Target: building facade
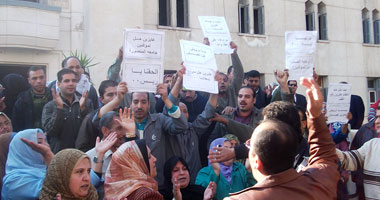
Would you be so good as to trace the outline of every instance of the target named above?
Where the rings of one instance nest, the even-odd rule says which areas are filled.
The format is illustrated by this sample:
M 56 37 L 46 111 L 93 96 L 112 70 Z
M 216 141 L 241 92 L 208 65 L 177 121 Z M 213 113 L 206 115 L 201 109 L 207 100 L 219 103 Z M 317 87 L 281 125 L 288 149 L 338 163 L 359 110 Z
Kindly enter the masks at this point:
M 181 61 L 179 41 L 182 39 L 203 42 L 203 36 L 197 16 L 225 16 L 233 40 L 238 46 L 238 52 L 245 70 L 257 69 L 262 74 L 263 82 L 267 84 L 274 81 L 273 70 L 285 68 L 285 48 L 284 35 L 286 31 L 307 30 L 318 30 L 318 39 L 315 66 L 316 70 L 321 76 L 321 85 L 326 88 L 329 83 L 344 81 L 352 84 L 354 94 L 361 95 L 368 109 L 368 104 L 377 100 L 380 89 L 380 13 L 380 0 L 374 0 L 258 0 L 122 0 L 31 0 L 27 1 L 15 0 L 0 0 L 0 79 L 8 72 L 24 72 L 27 66 L 36 65 L 46 66 L 49 80 L 55 80 L 63 58 L 72 51 L 81 51 L 100 63 L 90 69 L 91 78 L 96 87 L 106 78 L 106 71 L 115 60 L 123 41 L 123 28 L 138 28 L 165 31 L 165 57 L 164 66 L 166 70 L 177 70 Z M 225 72 L 231 64 L 229 55 L 216 55 L 219 70 Z M 300 92 L 304 93 L 304 88 L 299 87 Z

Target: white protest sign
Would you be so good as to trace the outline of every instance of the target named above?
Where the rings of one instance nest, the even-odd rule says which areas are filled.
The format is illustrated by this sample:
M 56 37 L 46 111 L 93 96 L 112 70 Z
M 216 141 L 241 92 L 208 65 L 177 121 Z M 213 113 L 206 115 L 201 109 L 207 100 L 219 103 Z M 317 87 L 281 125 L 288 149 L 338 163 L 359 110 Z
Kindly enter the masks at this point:
M 215 74 L 217 70 L 216 60 L 212 48 L 206 45 L 200 43 L 189 41 L 181 40 L 180 42 L 183 61 L 184 61 L 184 66 L 186 66 L 186 73 L 183 79 L 183 85 L 186 89 L 191 90 L 202 91 L 217 94 L 218 92 L 218 83 L 214 79 Z
M 124 36 L 123 56 L 122 71 L 121 76 L 123 81 L 127 81 L 129 92 L 156 92 L 156 88 L 159 83 L 162 83 L 163 73 L 164 43 L 164 39 L 165 37 L 164 32 L 150 30 L 132 29 L 125 29 Z
M 328 123 L 339 122 L 344 123 L 348 123 L 347 114 L 349 111 L 350 106 L 351 94 L 352 85 L 348 84 L 329 84 L 328 90 L 327 103 L 327 109 Z
M 224 17 L 210 16 L 198 16 L 199 21 L 203 31 L 204 37 L 207 37 L 210 43 L 210 45 L 213 49 L 215 54 L 229 54 L 233 53 L 233 49 L 230 48 L 231 37 L 230 34 L 227 24 Z
M 293 31 L 291 32 L 285 32 L 285 39 L 286 47 L 285 45 L 286 59 L 286 68 L 289 69 L 289 80 L 298 80 L 302 77 L 313 77 L 314 58 L 314 54 L 316 50 L 317 31 Z

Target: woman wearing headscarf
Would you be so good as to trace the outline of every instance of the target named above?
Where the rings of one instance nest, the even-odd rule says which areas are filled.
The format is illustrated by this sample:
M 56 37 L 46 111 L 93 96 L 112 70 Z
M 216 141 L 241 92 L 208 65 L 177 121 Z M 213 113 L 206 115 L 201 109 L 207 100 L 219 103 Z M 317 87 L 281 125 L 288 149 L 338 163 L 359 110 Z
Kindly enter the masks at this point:
M 122 199 L 126 198 L 129 200 L 146 200 L 162 200 L 163 198 L 158 191 L 158 185 L 154 178 L 157 174 L 155 165 L 156 159 L 150 152 L 150 150 L 146 145 L 145 140 L 136 140 L 134 141 L 126 142 L 113 153 L 111 161 L 106 173 L 105 184 L 105 199 Z
M 6 162 L 5 175 L 3 179 L 2 196 L 2 200 L 9 199 L 38 199 L 46 171 L 46 165 L 43 156 L 39 153 L 31 149 L 32 148 L 20 139 L 23 138 L 37 143 L 39 138 L 37 133 L 38 131 L 43 132 L 38 129 L 27 129 L 16 134 L 10 143 L 9 148 L 8 157 Z M 40 137 L 44 137 L 42 134 Z
M 8 132 L 10 133 L 1 134 L 0 137 L 0 196 L 1 198 L 1 193 L 3 182 L 3 178 L 5 174 L 5 168 L 8 155 L 9 147 L 11 141 L 15 134 L 16 133 Z
M 252 174 L 246 170 L 245 166 L 240 163 L 236 162 L 232 159 L 224 162 L 210 164 L 210 161 L 208 167 L 205 167 L 200 170 L 197 176 L 195 184 L 203 186 L 205 188 L 211 180 L 217 184 L 217 189 L 215 194 L 215 198 L 219 200 L 223 199 L 224 197 L 228 197 L 230 193 L 236 192 L 242 190 L 255 184 L 256 182 L 253 178 Z M 223 147 L 232 148 L 231 143 L 225 138 L 216 138 L 210 145 L 210 151 L 213 151 L 213 147 Z
M 164 187 L 158 191 L 163 195 L 165 200 L 172 200 L 176 191 L 176 186 L 180 188 L 179 191 L 183 200 L 203 200 L 205 188 L 201 186 L 197 185 L 190 185 L 190 177 L 187 164 L 185 160 L 180 157 L 174 156 L 165 162 L 164 169 L 164 176 L 165 178 Z M 173 188 L 174 185 L 174 190 Z
M 44 180 L 42 189 L 39 198 L 42 200 L 49 200 L 57 198 L 58 196 L 62 199 L 79 199 L 90 200 L 97 199 L 98 197 L 96 190 L 90 183 L 90 175 L 91 167 L 90 158 L 86 154 L 79 150 L 75 149 L 64 149 L 56 154 L 50 163 L 48 167 L 45 180 Z
M 5 97 L 4 102 L 6 106 L 6 108 L 2 111 L 7 114 L 9 118 L 12 118 L 12 115 L 13 107 L 17 99 L 18 94 L 26 90 L 30 87 L 26 78 L 19 74 L 12 73 L 7 75 L 1 80 L 5 89 L 4 90 L 0 96 L 0 98 Z

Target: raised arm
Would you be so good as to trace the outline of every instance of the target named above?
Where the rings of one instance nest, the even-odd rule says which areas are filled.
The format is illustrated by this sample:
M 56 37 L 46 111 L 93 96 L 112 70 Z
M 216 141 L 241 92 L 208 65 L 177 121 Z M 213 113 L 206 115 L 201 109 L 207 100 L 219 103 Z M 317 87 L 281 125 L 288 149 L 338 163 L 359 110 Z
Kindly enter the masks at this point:
M 127 83 L 125 82 L 120 82 L 117 87 L 117 97 L 115 98 L 111 101 L 105 105 L 99 110 L 97 117 L 100 118 L 106 113 L 112 111 L 113 109 L 118 107 L 122 101 L 124 96 L 128 91 Z
M 307 108 L 308 114 L 308 118 L 309 136 L 308 140 L 310 147 L 310 151 L 309 166 L 318 163 L 323 163 L 331 165 L 335 165 L 337 168 L 337 163 L 338 159 L 335 153 L 335 144 L 332 140 L 331 136 L 323 118 L 321 111 L 323 101 L 323 97 L 319 87 L 317 83 L 311 78 L 304 78 L 301 80 L 301 84 L 308 88 L 306 92 L 308 100 Z

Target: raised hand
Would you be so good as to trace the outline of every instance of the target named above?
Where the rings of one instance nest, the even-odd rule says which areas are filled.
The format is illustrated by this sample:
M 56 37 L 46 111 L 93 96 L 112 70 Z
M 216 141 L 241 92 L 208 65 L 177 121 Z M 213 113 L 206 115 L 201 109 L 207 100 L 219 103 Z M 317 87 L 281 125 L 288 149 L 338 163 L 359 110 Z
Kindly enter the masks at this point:
M 117 133 L 115 132 L 111 132 L 107 137 L 100 141 L 100 139 L 98 136 L 96 140 L 95 149 L 96 153 L 104 155 L 116 142 L 118 138 L 117 137 Z
M 234 52 L 237 52 L 238 47 L 232 40 L 230 43 L 230 48 L 234 50 Z
M 182 200 L 182 195 L 180 189 L 180 185 L 178 181 L 177 177 L 173 177 L 175 178 L 172 178 L 173 189 L 172 193 L 173 191 L 173 196 L 175 199 L 176 200 Z
M 210 46 L 210 43 L 208 38 L 206 36 L 203 41 L 204 44 Z
M 209 200 L 213 199 L 214 196 L 216 192 L 217 186 L 217 184 L 216 183 L 211 181 L 206 189 L 204 193 L 204 200 Z
M 86 102 L 88 98 L 88 92 L 89 94 L 88 89 L 87 91 L 83 93 L 81 98 L 80 99 L 79 104 L 80 102 L 80 110 L 82 111 L 86 109 Z M 96 103 L 95 101 L 94 103 Z
M 128 91 L 127 83 L 125 82 L 120 82 L 117 87 L 117 98 L 119 99 L 123 99 L 124 96 Z
M 234 148 L 220 147 L 213 147 L 213 150 L 217 150 L 215 151 L 209 151 L 208 160 L 209 158 L 210 163 L 217 163 L 227 161 L 235 158 L 235 153 Z
M 168 94 L 167 87 L 162 83 L 160 84 L 158 84 L 157 87 L 156 93 L 160 95 L 161 95 L 162 100 L 165 101 L 163 100 L 168 99 Z
M 43 158 L 44 163 L 49 166 L 50 162 L 54 156 L 54 155 L 51 150 L 49 145 L 46 141 L 44 136 L 43 136 L 41 132 L 37 131 L 37 143 L 24 138 L 21 138 L 22 141 L 35 151 L 41 154 Z
M 58 95 L 54 89 L 51 89 L 51 91 L 53 99 L 57 106 L 57 108 L 62 109 L 63 109 L 63 104 L 64 104 L 62 99 L 59 94 Z
M 321 110 L 323 102 L 323 97 L 320 89 L 319 86 L 316 81 L 312 78 L 308 78 L 302 77 L 301 80 L 301 84 L 307 88 L 306 92 L 307 100 L 308 98 L 307 109 L 308 113 L 311 118 L 316 118 L 320 116 L 321 114 Z
M 288 71 L 276 70 L 274 72 L 275 77 L 277 81 L 280 85 L 287 85 L 288 77 L 289 76 L 287 72 Z
M 126 137 L 129 138 L 136 137 L 135 130 L 136 130 L 136 126 L 134 118 L 134 115 L 130 108 L 125 107 L 124 110 L 122 109 L 119 110 L 119 114 L 120 120 L 116 118 L 116 122 L 120 124 L 126 131 Z
M 1 111 L 5 110 L 6 106 L 5 101 L 4 103 L 5 97 L 2 97 L 0 100 L 0 111 Z
M 118 58 L 120 61 L 121 63 L 123 59 L 123 47 L 124 46 L 120 47 L 119 51 Z

